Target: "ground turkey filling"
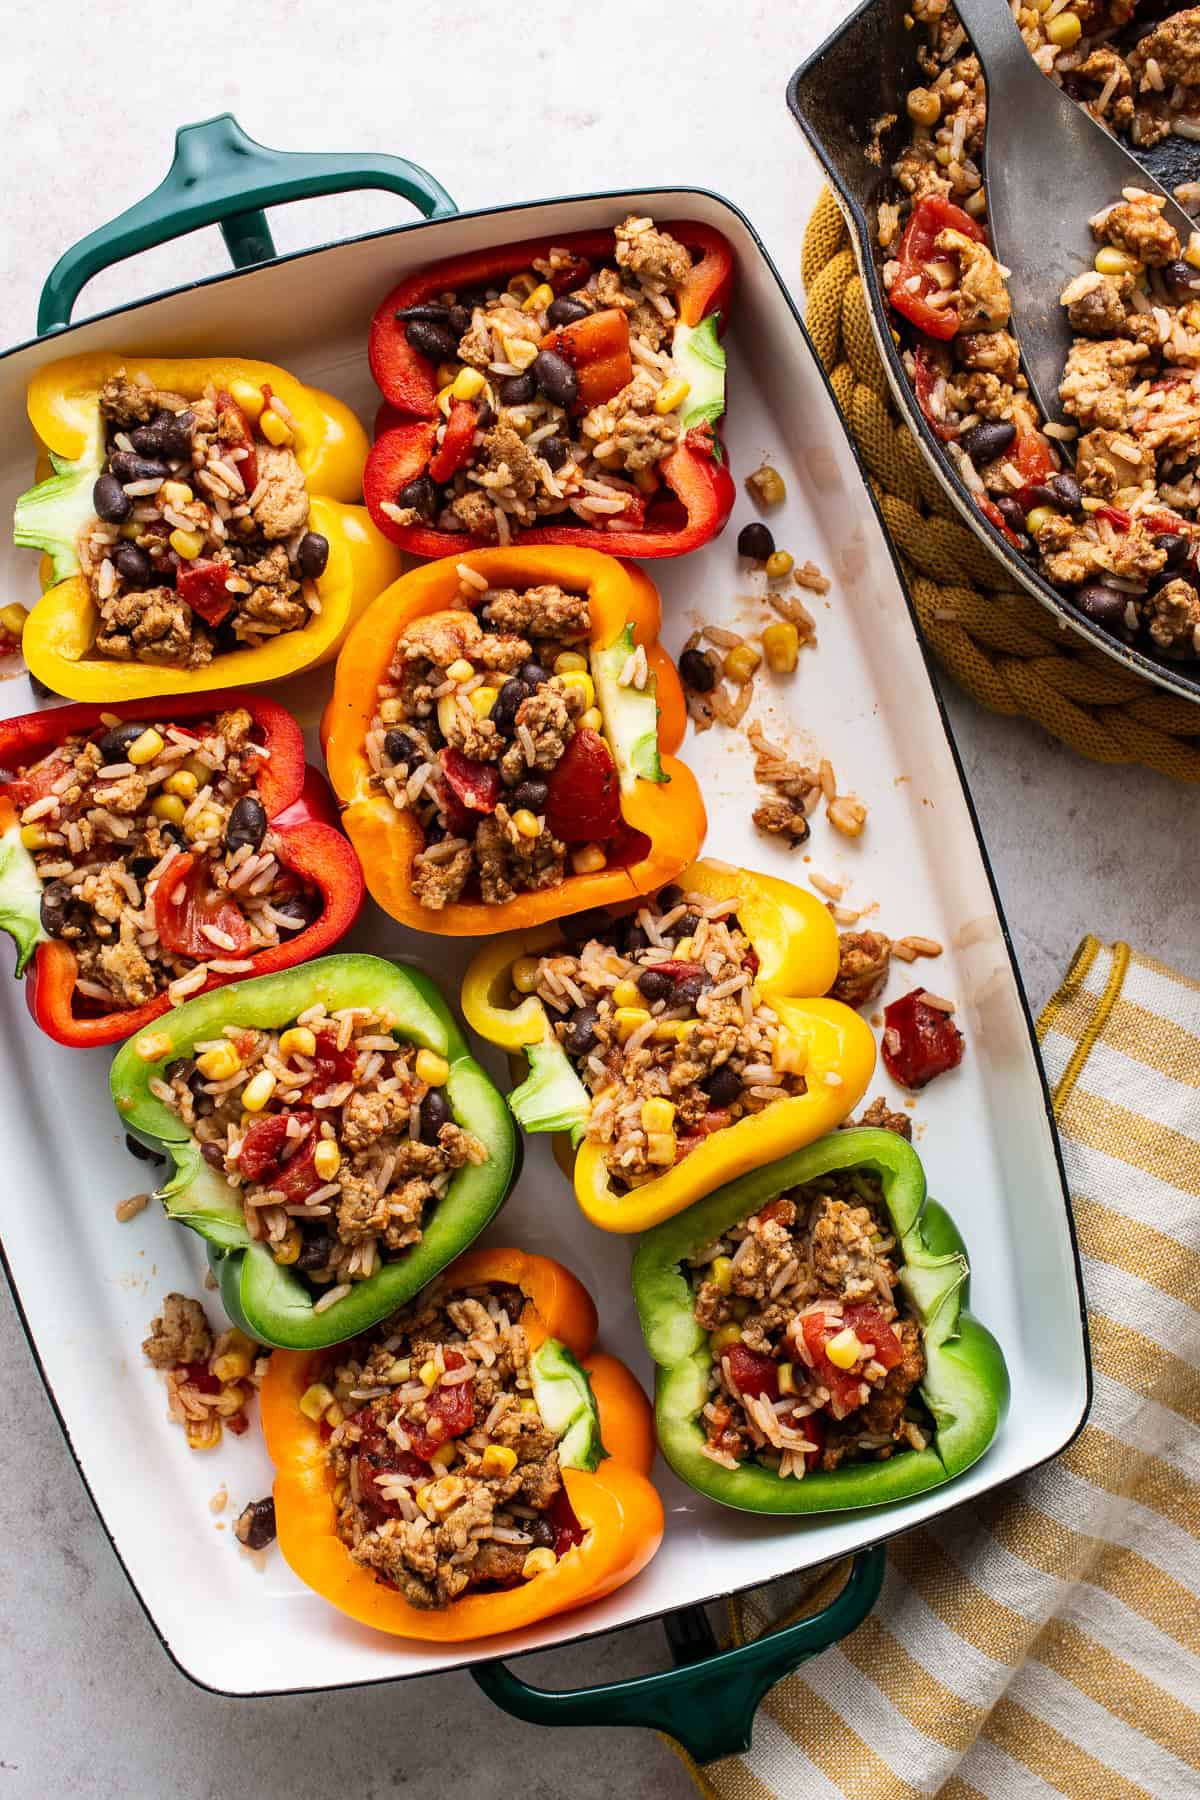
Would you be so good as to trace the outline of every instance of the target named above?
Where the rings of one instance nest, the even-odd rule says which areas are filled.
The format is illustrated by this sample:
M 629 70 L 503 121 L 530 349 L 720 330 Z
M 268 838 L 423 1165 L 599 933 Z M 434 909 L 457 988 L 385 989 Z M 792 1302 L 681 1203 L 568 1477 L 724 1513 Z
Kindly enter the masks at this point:
M 718 900 L 670 886 L 626 919 L 588 913 L 564 922 L 565 947 L 513 965 L 514 1003 L 534 991 L 547 1007 L 557 1037 L 594 1100 L 585 1132 L 589 1141 L 602 1145 L 612 1180 L 630 1188 L 662 1174 L 712 1133 L 779 1100 L 805 1092 L 804 1076 L 789 1069 L 788 1043 L 776 1015 L 755 990 L 758 957 L 736 917 L 737 898 Z
M 910 142 L 892 168 L 900 195 L 879 208 L 879 235 L 895 320 L 905 333 L 904 361 L 923 410 L 980 507 L 1091 620 L 1172 660 L 1200 655 L 1200 580 L 1197 576 L 1200 437 L 1200 276 L 1154 199 L 1133 187 L 1091 223 L 1099 246 L 1094 268 L 1072 279 L 1062 295 L 1076 338 L 1059 392 L 1070 425 L 1042 427 L 1019 367 L 1004 270 L 976 237 L 987 223 L 981 162 L 986 106 L 980 66 L 946 0 L 915 0 L 913 15 L 929 28 L 921 58 L 929 85 L 909 92 Z M 1132 0 L 1083 0 L 1070 12 L 1021 7 L 1018 21 L 1037 62 L 1097 117 L 1142 146 L 1169 133 L 1200 137 L 1200 7 L 1185 8 L 1164 20 L 1131 25 Z M 907 220 L 929 198 L 965 209 L 969 222 L 946 220 L 932 237 L 923 277 L 911 271 L 902 240 Z M 923 303 L 958 316 L 957 330 L 943 341 L 906 315 L 905 281 Z M 1187 207 L 1200 203 L 1200 183 L 1177 190 Z M 1077 439 L 1073 474 L 1058 445 Z
M 20 818 L 22 841 L 32 853 L 42 884 L 41 921 L 46 933 L 72 947 L 78 963 L 77 993 L 93 1011 L 140 1007 L 166 989 L 175 1002 L 204 986 L 208 975 L 251 972 L 253 955 L 309 925 L 320 909 L 319 895 L 280 861 L 279 847 L 254 788 L 268 751 L 255 741 L 251 714 L 237 707 L 206 723 L 116 723 L 67 738 L 39 762 L 20 768 L 4 789 Z
M 502 905 L 520 892 L 551 887 L 563 880 L 569 859 L 574 872 L 597 870 L 627 855 L 632 837 L 622 823 L 614 761 L 603 735 L 587 653 L 590 616 L 588 599 L 550 584 L 524 590 L 492 589 L 464 564 L 460 569 L 462 598 L 478 606 L 432 614 L 409 625 L 398 643 L 366 741 L 374 783 L 420 825 L 426 845 L 413 862 L 413 892 L 420 903 L 436 911 L 467 896 Z M 644 651 L 631 656 L 630 682 L 646 681 Z
M 705 1248 L 692 1262 L 696 1320 L 711 1336 L 710 1396 L 702 1412 L 708 1457 L 730 1469 L 752 1459 L 784 1476 L 802 1478 L 809 1468 L 834 1469 L 843 1461 L 884 1460 L 899 1450 L 926 1448 L 932 1425 L 914 1390 L 925 1370 L 919 1330 L 897 1285 L 896 1246 L 878 1184 L 858 1172 L 831 1177 L 782 1195 Z
M 81 566 L 99 613 L 93 652 L 104 657 L 189 669 L 204 667 L 217 653 L 265 644 L 282 633 L 300 629 L 321 609 L 314 582 L 324 571 L 330 550 L 326 537 L 308 530 L 309 504 L 305 480 L 294 450 L 296 422 L 278 397 L 249 387 L 240 406 L 229 392 L 210 388 L 196 401 L 154 387 L 144 375 L 121 371 L 104 384 L 99 405 L 105 434 L 105 463 L 92 494 L 97 516 L 82 530 L 78 546 Z
M 689 250 L 646 218 L 630 217 L 615 229 L 615 266 L 591 269 L 564 249 L 555 249 L 509 280 L 507 287 L 444 295 L 398 312 L 409 346 L 437 366 L 445 413 L 430 469 L 401 489 L 382 509 L 398 525 L 425 525 L 507 544 L 515 528 L 566 515 L 569 523 L 637 529 L 661 484 L 657 465 L 674 450 L 682 434 L 679 385 L 670 355 L 680 289 L 693 267 Z M 614 378 L 591 405 L 588 373 L 541 340 L 561 327 L 569 330 L 592 315 L 604 337 L 604 363 Z
M 360 1007 L 330 1013 L 317 1004 L 280 1032 L 226 1026 L 223 1037 L 195 1045 L 195 1056 L 168 1066 L 165 1079 L 152 1080 L 152 1091 L 178 1114 L 200 1143 L 202 1154 L 239 1192 L 250 1237 L 265 1241 L 279 1263 L 294 1266 L 326 1290 L 316 1304 L 321 1309 L 419 1241 L 426 1212 L 444 1194 L 458 1168 L 487 1161 L 485 1145 L 454 1122 L 444 1090 L 447 1068 L 444 1059 L 393 1038 L 393 1015 Z
M 437 1285 L 416 1302 L 347 1347 L 315 1399 L 331 1428 L 328 1451 L 337 1509 L 337 1533 L 354 1558 L 421 1608 L 443 1607 L 465 1590 L 514 1588 L 548 1568 L 583 1535 L 562 1485 L 555 1438 L 544 1426 L 533 1394 L 526 1337 L 519 1323 L 524 1301 L 518 1289 L 494 1285 L 449 1292 Z

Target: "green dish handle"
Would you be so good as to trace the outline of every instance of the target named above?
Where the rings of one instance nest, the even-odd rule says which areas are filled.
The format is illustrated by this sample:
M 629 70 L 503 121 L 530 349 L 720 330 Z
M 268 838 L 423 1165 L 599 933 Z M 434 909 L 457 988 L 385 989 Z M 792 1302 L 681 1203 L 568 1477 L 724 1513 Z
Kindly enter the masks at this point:
M 319 196 L 364 189 L 382 189 L 406 197 L 426 219 L 453 214 L 457 209 L 450 195 L 430 174 L 408 159 L 375 153 L 300 153 L 271 149 L 248 136 L 230 113 L 225 113 L 177 130 L 174 159 L 164 179 L 150 194 L 70 248 L 57 262 L 43 286 L 38 313 L 39 336 L 67 327 L 74 304 L 85 284 L 105 267 L 213 223 L 219 226 L 236 268 L 273 259 L 276 251 L 263 207 Z
M 675 1668 L 589 1688 L 552 1691 L 529 1686 L 501 1660 L 472 1667 L 473 1679 L 495 1704 L 518 1719 L 545 1726 L 611 1725 L 652 1728 L 670 1735 L 701 1765 L 749 1749 L 755 1711 L 768 1689 L 798 1666 L 853 1631 L 871 1610 L 881 1590 L 885 1561 L 884 1546 L 871 1546 L 855 1556 L 848 1581 L 834 1600 L 819 1613 L 732 1649 L 720 1650 L 703 1607 L 690 1607 L 664 1617 L 664 1625 Z

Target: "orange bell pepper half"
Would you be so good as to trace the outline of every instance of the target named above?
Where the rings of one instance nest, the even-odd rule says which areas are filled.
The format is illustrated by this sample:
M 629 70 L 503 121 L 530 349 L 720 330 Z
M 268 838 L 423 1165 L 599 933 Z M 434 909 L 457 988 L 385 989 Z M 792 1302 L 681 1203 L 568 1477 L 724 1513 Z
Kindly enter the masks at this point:
M 343 808 L 343 825 L 359 856 L 371 896 L 389 915 L 414 928 L 447 936 L 480 935 L 525 928 L 594 907 L 626 904 L 674 879 L 697 855 L 707 824 L 700 788 L 690 770 L 671 753 L 682 743 L 687 707 L 674 663 L 657 641 L 662 613 L 656 588 L 641 571 L 593 550 L 564 546 L 517 546 L 468 552 L 415 569 L 380 595 L 353 631 L 338 659 L 334 690 L 322 724 L 330 780 Z M 421 826 L 411 813 L 398 811 L 387 794 L 374 784 L 365 741 L 399 637 L 414 620 L 450 609 L 465 610 L 459 569 L 464 566 L 485 576 L 490 585 L 522 589 L 550 582 L 590 597 L 591 651 L 606 649 L 631 625 L 635 644 L 644 646 L 658 702 L 658 745 L 663 781 L 635 778 L 621 784 L 620 814 L 634 837 L 634 859 L 613 863 L 591 874 L 566 874 L 556 886 L 520 893 L 502 905 L 464 899 L 434 911 L 418 902 L 413 892 L 413 863 L 425 845 Z
M 596 1333 L 597 1313 L 587 1290 L 566 1268 L 551 1259 L 514 1249 L 470 1250 L 447 1269 L 440 1280 L 450 1288 L 496 1283 L 517 1286 L 528 1299 L 520 1320 L 531 1352 L 554 1337 L 577 1357 L 589 1376 L 607 1456 L 594 1472 L 564 1467 L 561 1472 L 566 1494 L 585 1535 L 550 1568 L 510 1590 L 462 1595 L 440 1610 L 420 1609 L 354 1559 L 337 1534 L 329 1463 L 319 1424 L 300 1411 L 300 1400 L 336 1352 L 274 1351 L 259 1398 L 267 1448 L 276 1468 L 274 1492 L 278 1538 L 283 1556 L 299 1579 L 339 1610 L 361 1623 L 396 1636 L 447 1642 L 481 1639 L 517 1630 L 598 1599 L 633 1578 L 654 1556 L 664 1532 L 663 1504 L 648 1477 L 655 1446 L 651 1406 L 628 1368 L 611 1356 L 589 1354 Z

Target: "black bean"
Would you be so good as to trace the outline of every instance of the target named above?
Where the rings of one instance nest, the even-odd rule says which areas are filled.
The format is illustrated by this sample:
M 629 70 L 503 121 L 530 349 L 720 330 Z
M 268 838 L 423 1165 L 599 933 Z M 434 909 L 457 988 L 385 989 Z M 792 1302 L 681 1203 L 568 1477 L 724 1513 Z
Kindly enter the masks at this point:
M 607 935 L 614 927 L 615 923 L 603 909 L 593 908 L 560 921 L 560 928 L 565 942 L 572 947 L 579 947 L 594 939 L 603 942 L 607 940 Z
M 552 403 L 568 409 L 574 405 L 578 391 L 578 383 L 575 370 L 567 360 L 556 352 L 547 350 L 539 353 L 532 366 L 532 373 L 539 389 Z
M 124 543 L 117 548 L 113 555 L 113 562 L 117 573 L 129 588 L 144 589 L 155 584 L 155 573 L 150 557 L 144 549 L 134 544 Z
M 1079 483 L 1072 474 L 1064 472 L 1052 475 L 1048 484 L 1054 495 L 1056 502 L 1073 515 L 1078 516 L 1083 512 L 1083 494 Z
M 700 996 L 712 983 L 708 972 L 698 967 L 680 978 L 674 983 L 672 999 L 675 1004 L 692 1006 Z
M 1048 484 L 1032 484 L 1023 491 L 1022 499 L 1029 511 L 1036 507 L 1045 507 L 1056 508 L 1058 504 L 1058 497 Z
M 530 692 L 522 680 L 511 677 L 504 681 L 492 709 L 490 717 L 498 732 L 506 736 L 512 733 L 515 726 L 517 711 Z
M 146 728 L 143 724 L 129 722 L 110 727 L 96 743 L 104 764 L 123 762 L 127 761 L 129 748 L 142 734 Z
M 556 328 L 571 324 L 589 315 L 591 308 L 577 296 L 572 294 L 564 294 L 555 298 L 547 310 L 547 321 Z
M 1169 532 L 1154 535 L 1154 544 L 1166 552 L 1165 572 L 1178 572 L 1187 566 L 1191 542 L 1186 534 Z
M 517 809 L 526 809 L 538 815 L 544 812 L 548 799 L 548 783 L 539 779 L 527 779 L 519 784 L 512 793 L 512 806 Z
M 644 929 L 637 923 L 636 918 L 631 918 L 626 924 L 623 940 L 623 946 L 627 955 L 633 956 L 648 947 L 649 939 Z
M 526 371 L 518 375 L 505 377 L 499 384 L 499 398 L 502 405 L 511 406 L 527 405 L 534 401 L 537 391 L 537 384 L 532 373 Z
M 326 1268 L 335 1253 L 334 1239 L 327 1229 L 319 1227 L 309 1230 L 304 1236 L 296 1267 L 306 1271 Z
M 94 485 L 92 499 L 94 511 L 100 519 L 107 523 L 122 523 L 130 516 L 133 504 L 132 499 L 125 493 L 120 481 L 112 474 L 105 473 L 99 476 Z
M 239 1516 L 235 1524 L 235 1534 L 240 1542 L 251 1550 L 263 1550 L 275 1540 L 276 1534 L 275 1503 L 272 1497 L 268 1496 L 262 1499 L 251 1502 Z
M 72 890 L 65 881 L 52 880 L 43 887 L 40 904 L 40 917 L 42 926 L 51 937 L 61 937 L 67 928 L 74 924 L 78 925 L 81 908 Z
M 1025 516 L 1019 502 L 1011 496 L 997 497 L 995 503 L 1009 529 L 1019 534 L 1023 534 L 1025 530 Z
M 126 1150 L 136 1159 L 143 1162 L 156 1163 L 166 1161 L 165 1155 L 150 1148 L 143 1144 L 131 1134 L 126 1133 L 124 1141 Z
M 570 1055 L 582 1056 L 588 1053 L 598 1041 L 597 1025 L 598 1013 L 594 1006 L 585 1006 L 575 1010 L 568 1020 L 564 1040 L 565 1047 Z
M 736 546 L 738 555 L 759 562 L 764 562 L 775 552 L 775 543 L 772 532 L 766 525 L 760 522 L 751 522 L 744 526 L 739 533 Z
M 1164 283 L 1172 300 L 1178 303 L 1196 297 L 1200 292 L 1200 270 L 1180 259 L 1172 261 L 1163 267 L 1161 272 Z
M 144 881 L 154 867 L 159 859 L 148 855 L 139 855 L 129 859 L 128 866 L 129 872 L 137 882 Z
M 682 901 L 684 897 L 683 890 L 675 884 L 669 884 L 660 890 L 656 898 L 657 903 L 660 913 L 665 913 L 670 911 Z
M 461 339 L 471 326 L 471 312 L 466 306 L 457 304 L 450 306 L 447 323 L 449 329 L 456 339 Z
M 31 691 L 36 698 L 42 698 L 55 697 L 55 691 L 32 673 L 29 672 L 29 682 Z
M 109 466 L 112 473 L 120 483 L 144 481 L 165 478 L 168 473 L 166 462 L 156 458 L 146 458 L 131 452 L 115 451 L 110 455 Z
M 394 316 L 397 321 L 407 324 L 419 321 L 440 324 L 447 324 L 450 316 L 450 308 L 448 304 L 435 301 L 426 301 L 396 311 Z
M 716 1068 L 702 1085 L 713 1105 L 720 1108 L 727 1107 L 737 1100 L 742 1090 L 743 1084 L 741 1077 L 727 1063 Z
M 532 689 L 549 680 L 549 672 L 535 659 L 522 665 L 519 671 L 519 678 L 528 688 Z
M 1121 592 L 1099 583 L 1088 583 L 1079 588 L 1073 596 L 1076 607 L 1091 621 L 1110 631 L 1125 629 L 1125 615 L 1128 597 Z
M 976 465 L 988 463 L 1005 452 L 1016 439 L 1016 427 L 1011 420 L 985 420 L 970 428 L 962 434 L 959 440 L 961 447 Z
M 570 439 L 563 435 L 555 434 L 540 441 L 537 447 L 538 452 L 552 471 L 556 471 L 573 458 L 574 453 Z
M 457 355 L 457 341 L 446 325 L 419 319 L 406 323 L 406 336 L 408 344 L 414 351 L 435 363 L 441 363 L 455 360 Z
M 328 563 L 330 547 L 328 539 L 322 534 L 308 530 L 301 539 L 297 552 L 297 562 L 301 575 L 310 580 L 316 580 L 324 573 Z
M 397 728 L 387 730 L 384 741 L 384 749 L 387 756 L 393 764 L 405 768 L 412 768 L 420 758 L 419 749 L 414 739 L 405 732 Z
M 430 1088 L 421 1103 L 420 1140 L 428 1144 L 436 1143 L 441 1127 L 451 1121 L 451 1110 L 443 1090 L 439 1088 Z
M 476 420 L 476 430 L 482 432 L 491 429 L 497 421 L 498 415 L 490 403 L 485 400 L 478 405 Z
M 273 909 L 284 917 L 296 921 L 296 929 L 311 924 L 321 911 L 321 903 L 318 896 L 305 892 L 282 895 L 273 901 Z
M 256 852 L 260 848 L 267 829 L 267 820 L 264 808 L 256 796 L 249 794 L 240 798 L 234 805 L 230 813 L 224 836 L 225 849 L 231 853 L 244 846 Z
M 695 648 L 689 648 L 682 653 L 679 659 L 679 672 L 685 684 L 694 691 L 700 693 L 708 693 L 715 687 L 716 675 L 714 670 L 703 653 Z
M 526 1297 L 518 1285 L 509 1283 L 495 1283 L 491 1289 L 491 1296 L 508 1315 L 511 1322 L 520 1318 L 525 1309 Z
M 693 913 L 686 913 L 672 925 L 671 930 L 676 939 L 692 935 L 699 925 L 699 917 Z
M 652 1002 L 666 998 L 673 993 L 674 984 L 670 976 L 651 966 L 642 970 L 637 979 L 637 985 L 643 996 Z
M 201 1146 L 201 1153 L 205 1162 L 215 1169 L 224 1169 L 224 1152 L 219 1143 L 208 1141 Z
M 432 520 L 439 504 L 438 490 L 432 479 L 426 475 L 421 475 L 400 489 L 395 502 L 402 508 L 412 508 L 425 520 Z
M 534 1547 L 551 1547 L 556 1543 L 557 1535 L 555 1528 L 548 1519 L 543 1516 L 539 1516 L 529 1522 L 529 1531 Z
M 149 424 L 135 428 L 129 434 L 134 451 L 142 457 L 175 461 L 190 458 L 195 414 L 188 409 L 176 415 L 163 409 Z

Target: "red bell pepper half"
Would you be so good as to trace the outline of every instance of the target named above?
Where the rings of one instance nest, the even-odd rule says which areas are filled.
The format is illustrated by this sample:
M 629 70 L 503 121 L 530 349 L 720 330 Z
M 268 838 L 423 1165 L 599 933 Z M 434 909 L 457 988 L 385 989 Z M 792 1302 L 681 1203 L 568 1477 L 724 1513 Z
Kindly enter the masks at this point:
M 301 881 L 317 891 L 322 909 L 310 924 L 253 955 L 252 975 L 264 975 L 298 965 L 329 950 L 354 922 L 363 900 L 363 878 L 355 852 L 336 826 L 337 811 L 324 779 L 306 764 L 302 734 L 294 718 L 277 702 L 251 691 L 227 690 L 101 706 L 79 704 L 0 721 L 0 769 L 13 770 L 44 758 L 69 735 L 103 730 L 102 715 L 128 721 L 164 720 L 180 724 L 240 706 L 254 719 L 256 739 L 269 751 L 257 777 L 256 792 L 278 843 L 283 885 Z M 26 993 L 30 1010 L 40 1029 L 59 1042 L 79 1048 L 116 1043 L 144 1029 L 171 1008 L 166 991 L 139 1007 L 96 1016 L 94 1002 L 76 1003 L 77 961 L 71 946 L 60 938 L 38 942 L 29 966 Z M 193 954 L 199 919 L 229 929 L 216 897 L 200 893 L 191 856 L 176 858 L 175 879 L 156 890 L 156 920 L 166 942 L 173 933 L 183 953 Z M 30 801 L 23 797 L 27 783 L 0 783 L 0 830 L 13 821 L 5 816 Z M 204 992 L 237 977 L 210 973 Z M 199 955 L 219 955 L 207 941 Z M 181 881 L 186 891 L 176 901 Z

